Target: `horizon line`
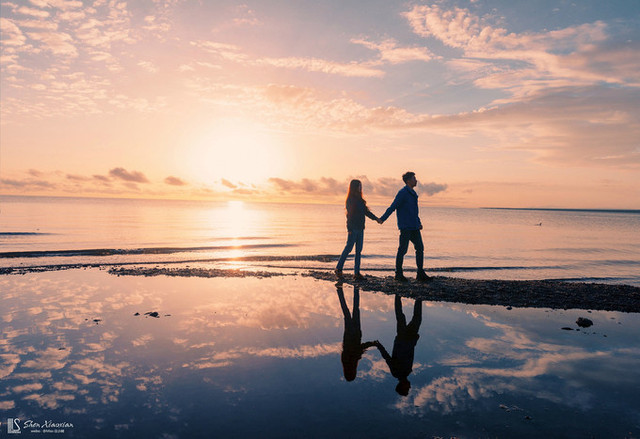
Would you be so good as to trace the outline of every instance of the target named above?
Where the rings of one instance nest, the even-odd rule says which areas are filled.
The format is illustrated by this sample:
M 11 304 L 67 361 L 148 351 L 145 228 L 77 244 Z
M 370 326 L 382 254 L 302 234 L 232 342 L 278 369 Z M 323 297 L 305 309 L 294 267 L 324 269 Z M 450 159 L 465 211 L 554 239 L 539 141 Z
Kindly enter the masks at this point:
M 194 199 L 182 198 L 160 198 L 138 197 L 111 197 L 89 196 L 57 195 L 27 195 L 5 194 L 0 193 L 0 197 L 25 198 L 51 198 L 74 199 L 112 200 L 151 201 L 174 201 L 197 202 L 219 202 L 240 201 L 249 203 L 268 204 L 295 204 L 330 205 L 341 205 L 342 203 L 303 201 L 275 201 L 236 199 L 231 198 L 219 199 L 210 199 L 198 198 Z M 450 205 L 429 205 L 425 207 L 446 208 L 471 209 L 494 210 L 510 210 L 543 211 L 605 212 L 614 213 L 629 213 L 640 214 L 640 209 L 626 208 L 573 208 L 551 207 L 510 207 L 488 206 L 469 207 Z M 384 206 L 372 203 L 373 206 Z
M 536 207 L 480 207 L 480 209 L 491 210 L 516 210 L 539 211 L 560 211 L 581 212 L 579 211 L 588 212 L 597 212 L 620 213 L 635 213 L 640 214 L 640 209 L 600 208 L 558 208 Z

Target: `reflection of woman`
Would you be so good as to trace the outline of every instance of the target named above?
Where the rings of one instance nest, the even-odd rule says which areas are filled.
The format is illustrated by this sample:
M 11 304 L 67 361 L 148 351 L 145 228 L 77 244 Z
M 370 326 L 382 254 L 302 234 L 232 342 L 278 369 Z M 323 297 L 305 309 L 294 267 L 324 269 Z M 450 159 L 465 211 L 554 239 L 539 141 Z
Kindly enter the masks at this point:
M 397 334 L 394 340 L 392 355 L 390 355 L 382 345 L 376 340 L 374 343 L 387 363 L 391 373 L 399 381 L 396 387 L 396 392 L 403 396 L 407 396 L 411 385 L 408 376 L 412 371 L 415 347 L 419 338 L 418 332 L 422 321 L 422 300 L 415 300 L 412 320 L 407 324 L 402 308 L 401 296 L 395 295 L 395 312 L 397 324 Z
M 337 285 L 337 293 L 344 316 L 344 325 L 343 348 L 341 359 L 343 366 L 344 377 L 348 381 L 353 381 L 357 375 L 357 369 L 358 363 L 365 351 L 370 347 L 374 346 L 374 342 L 361 343 L 362 336 L 359 306 L 359 288 L 354 286 L 353 307 L 353 312 L 350 313 L 345 300 L 343 288 L 341 285 Z
M 347 242 L 336 266 L 335 272 L 338 276 L 342 276 L 342 272 L 345 261 L 355 244 L 354 275 L 355 279 L 364 279 L 360 272 L 360 264 L 365 224 L 365 216 L 376 221 L 380 221 L 374 214 L 370 212 L 362 195 L 362 185 L 360 181 L 355 179 L 350 182 L 349 189 L 346 201 L 347 221 L 347 227 L 348 233 Z

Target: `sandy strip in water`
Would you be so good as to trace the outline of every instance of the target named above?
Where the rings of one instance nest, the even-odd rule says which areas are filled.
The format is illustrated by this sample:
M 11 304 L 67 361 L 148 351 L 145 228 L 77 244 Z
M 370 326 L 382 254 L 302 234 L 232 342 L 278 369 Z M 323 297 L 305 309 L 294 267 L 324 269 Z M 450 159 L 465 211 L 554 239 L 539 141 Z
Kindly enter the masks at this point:
M 362 290 L 383 292 L 389 294 L 398 294 L 402 296 L 432 301 L 459 302 L 469 304 L 479 304 L 542 308 L 601 310 L 628 312 L 640 312 L 640 288 L 634 286 L 571 282 L 548 280 L 487 280 L 467 279 L 439 276 L 433 277 L 431 281 L 426 283 L 411 280 L 407 283 L 396 282 L 392 277 L 365 276 L 365 280 L 357 281 L 349 274 L 339 278 L 331 272 L 311 271 L 304 275 L 323 280 L 346 283 L 359 286 Z
M 640 288 L 627 285 L 618 285 L 541 280 L 508 281 L 502 280 L 477 280 L 438 276 L 432 278 L 431 282 L 423 283 L 412 280 L 407 284 L 399 283 L 391 277 L 365 276 L 364 280 L 356 281 L 350 274 L 339 278 L 332 272 L 314 270 L 299 273 L 303 276 L 307 276 L 326 281 L 348 283 L 367 291 L 373 291 L 432 301 L 459 302 L 470 304 L 481 304 L 523 307 L 566 309 L 570 308 L 630 312 L 640 312 Z M 261 277 L 282 276 L 286 274 L 273 272 L 215 269 L 189 268 L 114 268 L 108 271 L 116 275 L 131 275 L 154 276 L 158 275 L 208 277 Z
M 635 286 L 542 280 L 482 280 L 437 276 L 427 283 L 418 282 L 412 279 L 407 283 L 396 282 L 391 276 L 384 277 L 367 275 L 363 280 L 355 280 L 352 275 L 345 275 L 339 278 L 331 271 L 306 270 L 287 273 L 230 269 L 183 267 L 173 268 L 158 266 L 154 267 L 126 266 L 110 266 L 108 272 L 113 275 L 122 276 L 153 276 L 198 277 L 210 278 L 217 277 L 266 277 L 299 275 L 311 277 L 320 280 L 354 285 L 365 291 L 381 292 L 387 294 L 396 294 L 406 297 L 424 300 L 521 307 L 564 309 L 602 310 L 640 313 L 640 288 Z M 100 265 L 78 264 L 32 267 L 1 268 L 0 274 L 21 274 L 82 268 L 105 268 Z

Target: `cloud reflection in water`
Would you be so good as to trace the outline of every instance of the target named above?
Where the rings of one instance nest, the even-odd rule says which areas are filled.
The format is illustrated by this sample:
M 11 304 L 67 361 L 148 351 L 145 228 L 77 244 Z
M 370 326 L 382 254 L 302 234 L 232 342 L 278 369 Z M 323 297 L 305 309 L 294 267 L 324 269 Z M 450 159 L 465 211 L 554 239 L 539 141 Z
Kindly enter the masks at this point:
M 383 423 L 398 416 L 405 422 L 426 418 L 432 423 L 443 422 L 447 413 L 461 419 L 494 414 L 501 403 L 533 411 L 547 403 L 554 408 L 572 408 L 590 415 L 600 401 L 608 402 L 606 416 L 614 416 L 620 404 L 629 406 L 620 416 L 639 416 L 629 391 L 640 383 L 640 353 L 631 334 L 640 326 L 639 316 L 610 313 L 591 313 L 596 334 L 560 331 L 560 327 L 575 321 L 580 311 L 506 310 L 496 307 L 425 302 L 410 378 L 411 388 L 406 399 L 392 391 L 397 382 L 378 349 L 369 349 L 360 357 L 355 382 L 346 382 L 341 365 L 345 317 L 333 284 L 306 278 L 224 279 L 115 277 L 98 270 L 73 270 L 0 278 L 2 316 L 0 350 L 0 408 L 15 415 L 64 414 L 102 420 L 85 428 L 115 429 L 121 436 L 143 420 L 164 420 L 178 436 L 185 431 L 178 420 L 186 418 L 203 426 L 210 422 L 237 424 L 240 412 L 254 423 L 266 422 L 257 413 L 279 414 L 299 410 L 322 411 L 332 419 L 339 419 L 348 403 L 360 414 L 376 413 L 385 419 L 369 421 Z M 375 340 L 390 348 L 398 331 L 394 296 L 362 292 L 358 304 L 363 342 Z M 413 299 L 402 299 L 408 321 L 416 310 Z M 133 419 L 113 419 L 111 413 L 122 409 L 135 415 Z M 345 303 L 352 312 L 353 287 L 344 286 Z M 196 422 L 201 407 L 211 409 L 211 416 Z M 144 317 L 146 311 L 158 311 L 159 318 Z M 619 403 L 608 396 L 616 392 Z

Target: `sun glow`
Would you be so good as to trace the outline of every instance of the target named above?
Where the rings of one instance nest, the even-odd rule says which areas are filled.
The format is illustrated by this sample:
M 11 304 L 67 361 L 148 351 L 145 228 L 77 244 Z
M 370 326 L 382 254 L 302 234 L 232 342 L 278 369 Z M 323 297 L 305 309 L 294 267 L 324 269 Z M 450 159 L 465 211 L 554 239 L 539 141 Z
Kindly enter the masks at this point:
M 237 122 L 225 124 L 221 123 L 204 130 L 194 138 L 189 149 L 187 160 L 189 168 L 189 172 L 192 177 L 208 184 L 220 183 L 222 179 L 226 179 L 225 185 L 230 189 L 237 189 L 235 185 L 239 182 L 246 183 L 255 183 L 278 175 L 285 167 L 285 158 L 281 146 L 275 136 L 263 128 L 251 123 L 243 124 Z

